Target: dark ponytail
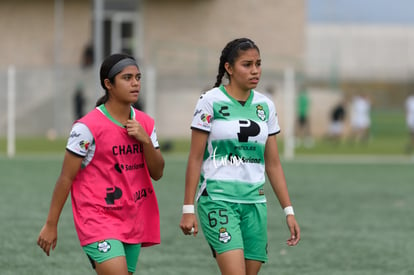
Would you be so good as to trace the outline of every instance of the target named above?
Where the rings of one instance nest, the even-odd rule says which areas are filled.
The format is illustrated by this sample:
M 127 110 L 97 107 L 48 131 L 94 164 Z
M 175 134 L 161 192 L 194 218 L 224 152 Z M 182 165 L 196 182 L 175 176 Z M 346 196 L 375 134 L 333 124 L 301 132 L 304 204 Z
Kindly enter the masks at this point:
M 108 92 L 109 91 L 105 90 L 105 95 L 104 95 L 98 99 L 96 103 L 96 107 L 100 106 L 100 105 L 104 104 L 108 101 L 109 97 Z
M 113 85 L 115 82 L 115 78 L 118 73 L 123 69 L 121 63 L 121 66 L 118 65 L 120 61 L 126 59 L 131 60 L 130 62 L 126 62 L 126 65 L 135 65 L 138 67 L 135 60 L 132 56 L 125 54 L 113 54 L 109 56 L 102 62 L 100 70 L 100 83 L 105 92 L 105 94 L 96 101 L 96 107 L 107 102 L 109 98 L 109 94 L 104 82 L 107 78 Z M 115 68 L 115 71 L 112 70 Z M 119 66 L 119 68 L 116 67 Z
M 224 65 L 226 61 L 224 53 L 225 49 L 224 49 L 220 58 L 220 61 L 218 69 L 218 73 L 216 77 L 216 81 L 214 85 L 214 87 L 219 87 L 221 85 L 222 79 L 224 75 L 226 72 Z
M 216 81 L 213 87 L 218 87 L 222 84 L 222 79 L 225 75 L 229 78 L 228 73 L 225 68 L 225 63 L 228 62 L 231 66 L 234 65 L 235 61 L 239 56 L 241 51 L 245 51 L 249 49 L 256 49 L 260 53 L 259 49 L 255 43 L 251 40 L 247 38 L 239 38 L 231 41 L 225 46 L 221 53 L 219 66 L 218 69 L 218 73 L 216 77 Z

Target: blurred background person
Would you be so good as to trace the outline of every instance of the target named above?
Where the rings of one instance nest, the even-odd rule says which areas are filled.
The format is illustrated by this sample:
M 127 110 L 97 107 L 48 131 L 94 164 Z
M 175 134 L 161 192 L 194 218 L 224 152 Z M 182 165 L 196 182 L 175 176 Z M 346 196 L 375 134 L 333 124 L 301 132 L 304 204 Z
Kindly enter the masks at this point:
M 297 114 L 296 145 L 299 146 L 303 145 L 308 148 L 313 146 L 313 140 L 311 136 L 310 129 L 309 117 L 310 101 L 308 93 L 305 87 L 302 87 L 299 92 L 296 103 L 297 105 Z
M 357 94 L 352 98 L 351 105 L 351 122 L 350 120 L 351 126 L 351 133 L 350 142 L 367 142 L 369 138 L 370 134 L 371 120 L 370 116 L 371 108 L 371 103 L 367 96 L 361 94 Z
M 82 68 L 85 69 L 90 68 L 93 66 L 94 62 L 94 50 L 92 44 L 87 44 L 89 45 L 86 45 L 83 51 L 81 63 Z
M 345 109 L 344 102 L 341 100 L 332 110 L 330 114 L 330 123 L 328 131 L 328 140 L 332 141 L 336 143 L 340 142 L 341 139 L 344 132 L 344 124 L 346 113 Z
M 84 108 L 86 101 L 84 94 L 83 88 L 82 84 L 78 84 L 77 86 L 73 97 L 74 111 L 75 120 L 79 119 L 84 116 Z
M 414 92 L 411 92 L 409 96 L 407 97 L 405 102 L 406 116 L 406 122 L 409 133 L 409 141 L 406 148 L 406 152 L 410 154 L 413 152 L 414 144 Z

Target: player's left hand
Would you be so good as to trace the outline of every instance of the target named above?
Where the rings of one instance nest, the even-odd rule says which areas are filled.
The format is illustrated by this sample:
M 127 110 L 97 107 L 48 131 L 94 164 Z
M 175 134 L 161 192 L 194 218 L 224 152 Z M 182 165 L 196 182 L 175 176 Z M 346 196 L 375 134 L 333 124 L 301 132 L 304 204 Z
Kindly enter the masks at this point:
M 191 213 L 187 213 L 182 215 L 182 218 L 180 222 L 180 227 L 184 235 L 192 235 L 195 237 L 198 233 L 198 227 L 197 220 L 195 214 Z
M 148 135 L 145 130 L 139 122 L 135 120 L 127 120 L 125 127 L 126 127 L 128 135 L 133 137 L 137 139 L 138 141 L 142 143 L 146 143 L 150 142 L 150 139 Z
M 48 257 L 50 254 L 50 249 L 54 250 L 57 244 L 57 227 L 55 226 L 50 226 L 46 223 L 41 230 L 38 237 L 37 243 L 38 245 L 46 254 Z
M 300 240 L 300 229 L 298 223 L 297 223 L 294 215 L 288 215 L 286 218 L 287 223 L 290 233 L 290 237 L 287 241 L 287 245 L 289 246 L 293 246 L 297 245 Z

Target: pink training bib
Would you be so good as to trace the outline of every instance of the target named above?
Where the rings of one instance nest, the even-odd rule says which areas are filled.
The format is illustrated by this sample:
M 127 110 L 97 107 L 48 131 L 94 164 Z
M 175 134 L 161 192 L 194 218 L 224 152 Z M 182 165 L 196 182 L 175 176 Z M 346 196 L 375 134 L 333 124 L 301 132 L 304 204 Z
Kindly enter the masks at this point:
M 90 163 L 78 173 L 71 187 L 71 196 L 74 221 L 80 242 L 82 246 L 104 239 L 116 239 L 128 243 L 141 243 L 143 247 L 160 244 L 160 229 L 158 203 L 144 157 L 142 145 L 135 139 L 128 136 L 125 128 L 114 123 L 103 113 L 99 109 L 95 109 L 78 121 L 85 124 L 93 134 L 95 145 L 95 153 Z M 141 111 L 135 110 L 135 118 L 143 127 L 150 136 L 154 128 L 154 123 L 153 119 Z

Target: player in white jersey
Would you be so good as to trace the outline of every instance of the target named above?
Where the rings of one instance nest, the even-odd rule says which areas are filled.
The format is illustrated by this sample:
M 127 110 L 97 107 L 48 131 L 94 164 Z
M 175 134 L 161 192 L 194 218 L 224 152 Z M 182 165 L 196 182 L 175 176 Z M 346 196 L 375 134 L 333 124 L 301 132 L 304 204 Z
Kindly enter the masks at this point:
M 287 244 L 294 247 L 300 240 L 300 228 L 295 218 L 278 152 L 276 136 L 280 131 L 275 105 L 266 96 L 254 90 L 259 82 L 261 74 L 261 61 L 259 49 L 251 39 L 241 38 L 229 42 L 223 50 L 221 55 L 217 80 L 213 88 L 201 96 L 197 103 L 191 125 L 192 131 L 191 144 L 186 175 L 183 215 L 180 224 L 183 234 L 198 234 L 198 225 L 194 209 L 194 203 L 197 198 L 197 208 L 201 227 L 208 243 L 212 250 L 222 274 L 258 274 L 263 262 L 267 262 L 267 209 L 264 188 L 266 172 L 273 189 L 285 213 L 290 234 Z M 225 85 L 220 85 L 225 74 L 230 81 Z
M 371 103 L 367 95 L 358 94 L 353 97 L 352 101 L 351 110 L 351 122 L 350 120 L 351 128 L 351 137 L 350 142 L 367 142 L 369 138 L 370 133 L 371 121 L 370 117 L 371 107 Z
M 407 146 L 407 153 L 411 153 L 413 151 L 414 147 L 414 92 L 407 97 L 407 98 L 405 102 L 406 116 L 406 124 L 409 132 L 410 138 L 409 142 Z

